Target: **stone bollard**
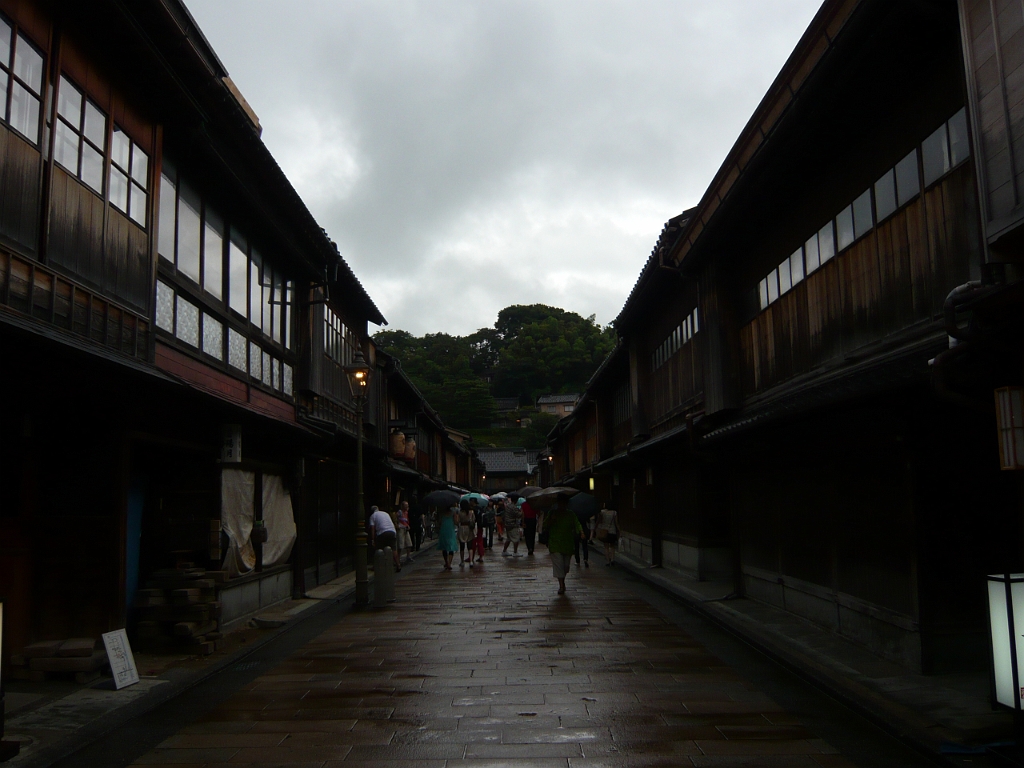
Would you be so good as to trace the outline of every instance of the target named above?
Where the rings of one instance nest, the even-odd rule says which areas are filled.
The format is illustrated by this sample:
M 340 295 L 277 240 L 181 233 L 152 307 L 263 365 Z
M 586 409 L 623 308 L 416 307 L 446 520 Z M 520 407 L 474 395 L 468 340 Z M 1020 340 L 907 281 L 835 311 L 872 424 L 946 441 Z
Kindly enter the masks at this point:
M 387 600 L 387 589 L 386 584 L 387 574 L 393 570 L 389 567 L 390 563 L 388 550 L 376 550 L 374 554 L 374 575 L 373 606 L 376 608 L 385 608 Z
M 396 602 L 395 585 L 396 576 L 393 564 L 393 551 L 389 546 L 384 549 L 385 560 L 384 571 L 386 575 L 386 579 L 385 583 L 386 587 L 385 594 L 387 602 Z

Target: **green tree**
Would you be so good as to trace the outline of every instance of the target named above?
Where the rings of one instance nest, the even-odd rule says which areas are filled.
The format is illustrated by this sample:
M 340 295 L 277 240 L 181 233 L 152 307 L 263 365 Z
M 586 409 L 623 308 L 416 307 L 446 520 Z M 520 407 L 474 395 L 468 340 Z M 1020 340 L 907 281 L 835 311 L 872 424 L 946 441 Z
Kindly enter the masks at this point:
M 495 405 L 488 386 L 471 368 L 472 348 L 467 339 L 440 333 L 416 337 L 403 330 L 381 331 L 373 337 L 379 347 L 399 360 L 403 369 L 431 405 L 450 427 L 461 428 L 487 426 L 494 419 Z
M 522 402 L 531 402 L 541 394 L 582 391 L 590 377 L 615 345 L 614 330 L 597 325 L 594 316 L 584 318 L 575 313 L 542 305 L 533 305 L 528 307 L 510 307 L 500 313 L 496 327 L 503 339 L 492 387 L 496 396 L 519 396 Z
M 559 308 L 537 304 L 510 306 L 500 311 L 494 327 L 481 329 L 465 338 L 439 333 L 416 337 L 403 330 L 380 331 L 374 338 L 378 346 L 401 361 L 403 368 L 432 406 L 450 426 L 462 429 L 487 427 L 495 418 L 494 396 L 517 397 L 523 405 L 532 404 L 538 395 L 582 391 L 595 370 L 615 345 L 614 331 L 595 322 L 594 315 L 587 318 Z M 541 423 L 534 431 L 547 433 L 553 425 Z M 485 373 L 494 377 L 489 387 L 484 378 Z

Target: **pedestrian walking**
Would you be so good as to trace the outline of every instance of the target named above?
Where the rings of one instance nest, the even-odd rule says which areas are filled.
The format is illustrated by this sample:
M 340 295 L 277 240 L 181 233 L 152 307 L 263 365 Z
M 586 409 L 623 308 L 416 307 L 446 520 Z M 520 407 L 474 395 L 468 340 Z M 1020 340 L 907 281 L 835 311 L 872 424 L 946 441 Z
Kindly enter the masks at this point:
M 476 499 L 470 499 L 471 509 L 474 515 L 476 527 L 476 531 L 472 546 L 473 552 L 475 554 L 477 563 L 483 563 L 484 543 L 483 509 L 479 505 Z M 473 558 L 471 554 L 470 558 L 471 562 Z
M 574 557 L 576 565 L 579 566 L 581 562 L 581 552 L 582 550 L 583 564 L 585 568 L 589 568 L 589 542 L 592 541 L 596 515 L 591 511 L 576 514 L 581 526 L 581 531 L 577 534 L 574 544 Z M 593 506 L 589 507 L 592 510 Z
M 368 525 L 372 551 L 382 550 L 391 546 L 396 571 L 401 571 L 400 556 L 397 547 L 397 537 L 395 525 L 390 515 L 381 510 L 376 506 L 372 506 Z
M 512 500 L 507 500 L 504 505 L 503 515 L 505 527 L 505 533 L 506 537 L 502 554 L 506 556 L 510 543 L 513 547 L 513 556 L 518 557 L 518 546 L 522 537 L 522 512 L 519 508 Z
M 409 514 L 410 506 L 407 501 L 403 501 L 400 506 L 396 516 L 397 545 L 400 559 L 402 551 L 406 552 L 407 563 L 412 563 L 412 542 L 410 516 Z
M 412 542 L 412 548 L 414 552 L 419 552 L 424 538 L 423 513 L 423 509 L 416 496 L 412 496 L 409 506 L 409 513 L 410 531 Z
M 466 551 L 469 550 L 469 562 L 472 567 L 473 555 L 473 543 L 475 539 L 476 518 L 468 500 L 462 499 L 459 505 L 458 520 L 458 535 L 460 559 L 460 567 L 463 567 L 466 561 Z
M 484 547 L 492 550 L 494 538 L 496 521 L 496 514 L 493 502 L 488 502 L 487 506 L 482 512 Z
M 570 568 L 576 536 L 581 533 L 582 527 L 576 515 L 568 507 L 568 494 L 560 494 L 552 511 L 545 515 L 544 528 L 547 534 L 547 546 L 551 555 L 553 575 L 559 582 L 558 595 L 566 594 L 565 579 Z
M 445 571 L 451 571 L 454 554 L 459 547 L 455 520 L 459 510 L 453 506 L 438 511 L 437 515 L 439 527 L 438 533 L 439 547 L 442 553 Z
M 596 538 L 603 543 L 607 566 L 613 565 L 615 553 L 619 536 L 619 530 L 617 522 L 617 510 L 607 509 L 607 502 L 602 502 L 602 508 L 597 517 L 595 532 Z
M 508 503 L 508 499 L 500 499 L 495 507 L 495 523 L 498 540 L 500 542 L 504 541 L 505 530 L 504 515 L 506 507 Z
M 537 530 L 537 510 L 530 505 L 528 500 L 524 500 L 521 508 L 523 520 L 523 533 L 527 549 L 527 554 L 531 556 L 534 554 Z

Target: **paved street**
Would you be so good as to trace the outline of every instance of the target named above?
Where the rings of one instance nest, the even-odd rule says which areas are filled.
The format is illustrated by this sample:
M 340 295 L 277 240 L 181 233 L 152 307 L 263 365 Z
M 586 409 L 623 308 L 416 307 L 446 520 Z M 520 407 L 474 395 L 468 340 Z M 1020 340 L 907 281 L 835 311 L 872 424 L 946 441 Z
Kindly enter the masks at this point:
M 490 557 L 484 566 L 444 573 L 434 566 L 439 557 L 432 552 L 398 579 L 398 603 L 383 612 L 352 613 L 280 664 L 252 681 L 224 703 L 138 759 L 135 765 L 215 766 L 219 765 L 362 766 L 410 765 L 427 766 L 846 766 L 855 765 L 803 727 L 801 722 L 635 594 L 624 579 L 597 559 L 591 569 L 573 569 L 567 595 L 559 598 L 544 548 L 533 558 Z

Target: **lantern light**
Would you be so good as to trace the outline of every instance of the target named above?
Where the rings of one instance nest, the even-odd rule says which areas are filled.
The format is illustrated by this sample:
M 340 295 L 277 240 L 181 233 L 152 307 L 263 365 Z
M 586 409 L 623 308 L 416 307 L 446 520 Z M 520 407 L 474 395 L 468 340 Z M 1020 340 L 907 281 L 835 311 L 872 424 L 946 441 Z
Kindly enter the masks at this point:
M 1019 660 L 1024 659 L 1024 636 L 1021 631 L 1024 627 L 1024 574 L 997 574 L 987 576 L 989 614 L 993 669 L 993 695 L 997 703 L 1021 712 L 1024 694 L 1019 668 Z
M 995 399 L 1000 456 L 1001 469 L 1006 470 L 1024 469 L 1024 387 L 1006 387 L 995 390 Z
M 589 490 L 591 491 L 595 490 L 595 480 L 593 477 L 589 478 Z
M 345 372 L 348 376 L 350 388 L 354 397 L 358 397 L 365 393 L 370 376 L 371 371 L 371 367 L 365 360 L 360 347 L 356 345 L 355 354 L 352 363 L 345 367 Z

